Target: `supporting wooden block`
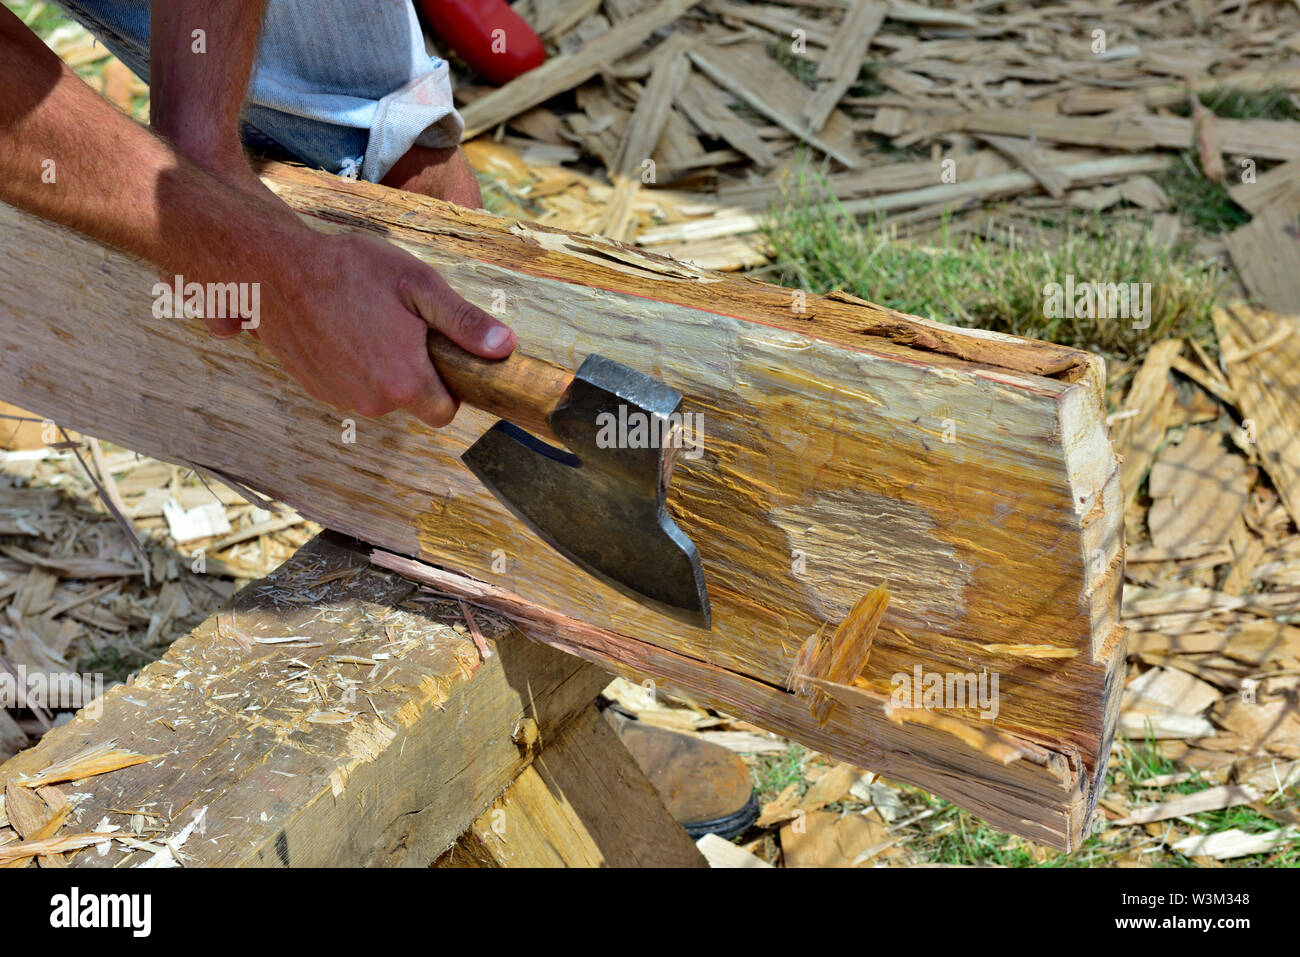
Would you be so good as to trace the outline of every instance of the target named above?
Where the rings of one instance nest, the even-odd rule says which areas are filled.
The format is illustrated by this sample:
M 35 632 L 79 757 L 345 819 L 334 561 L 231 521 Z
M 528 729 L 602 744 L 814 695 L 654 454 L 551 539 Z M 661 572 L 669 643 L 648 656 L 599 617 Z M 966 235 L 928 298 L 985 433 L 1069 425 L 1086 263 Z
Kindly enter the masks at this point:
M 89 746 L 108 742 L 158 759 L 64 786 L 82 796 L 61 831 L 88 831 L 105 819 L 128 834 L 133 811 L 143 816 L 146 840 L 173 837 L 198 820 L 181 849 L 187 866 L 426 866 L 444 852 L 531 761 L 534 753 L 514 740 L 528 719 L 544 744 L 587 708 L 609 677 L 574 657 L 527 640 L 485 612 L 476 617 L 494 653 L 482 662 L 472 640 L 436 616 L 458 617 L 456 603 L 415 601 L 413 585 L 374 568 L 349 544 L 318 537 L 272 574 L 238 592 L 231 610 L 209 619 L 131 681 L 106 693 L 98 718 L 88 709 L 0 767 L 0 784 L 36 772 Z M 92 849 L 69 855 L 74 866 L 116 866 L 129 852 L 117 841 L 102 858 Z M 151 855 L 137 850 L 129 863 L 143 863 Z
M 477 820 L 438 864 L 445 867 L 704 867 L 708 864 L 681 826 L 670 817 L 659 796 L 596 707 L 590 707 L 564 729 Z

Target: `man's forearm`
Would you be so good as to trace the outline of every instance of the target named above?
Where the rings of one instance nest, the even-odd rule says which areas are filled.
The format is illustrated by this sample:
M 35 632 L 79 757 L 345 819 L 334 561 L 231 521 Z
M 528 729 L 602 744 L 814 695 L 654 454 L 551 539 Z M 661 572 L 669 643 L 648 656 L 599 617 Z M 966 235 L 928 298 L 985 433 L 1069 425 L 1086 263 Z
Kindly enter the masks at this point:
M 305 229 L 289 212 L 225 184 L 179 154 L 175 148 L 109 105 L 79 79 L 6 8 L 0 7 L 0 62 L 5 64 L 5 95 L 0 98 L 0 198 L 30 212 L 71 227 L 156 264 L 164 273 L 179 272 L 201 277 L 219 262 L 232 271 L 240 269 L 239 257 L 255 268 L 259 247 L 301 236 Z
M 452 420 L 457 404 L 438 377 L 427 350 L 430 326 L 483 359 L 503 359 L 516 345 L 511 329 L 456 294 L 436 272 L 410 254 L 368 236 L 316 234 L 258 182 L 240 156 L 243 174 L 232 177 L 218 167 L 201 168 L 170 144 L 103 101 L 59 61 L 7 8 L 0 6 L 0 57 L 4 88 L 0 100 L 0 199 L 153 262 L 165 277 L 180 272 L 188 282 L 255 283 L 260 291 L 256 335 L 313 399 L 373 417 L 401 407 L 435 428 Z M 239 335 L 242 317 L 203 315 L 210 331 L 221 336 Z M 226 113 L 222 124 L 237 123 L 238 113 Z
M 198 163 L 219 174 L 229 173 L 231 165 L 243 163 L 239 123 L 255 56 L 266 0 L 229 0 L 215 4 L 208 0 L 170 0 L 151 5 L 150 67 L 151 93 L 151 126 Z

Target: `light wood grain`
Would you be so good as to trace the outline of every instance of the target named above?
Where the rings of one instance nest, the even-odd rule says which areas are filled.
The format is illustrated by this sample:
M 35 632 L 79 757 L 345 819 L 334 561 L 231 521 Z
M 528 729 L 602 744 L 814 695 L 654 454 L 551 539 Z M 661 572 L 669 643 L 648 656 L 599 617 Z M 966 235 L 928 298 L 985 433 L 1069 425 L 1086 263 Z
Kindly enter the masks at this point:
M 486 360 L 468 353 L 440 334 L 432 333 L 428 341 L 429 354 L 440 377 L 454 396 L 461 402 L 510 421 L 553 442 L 559 442 L 550 428 L 549 417 L 563 400 L 573 380 L 573 372 L 529 356 L 518 350 L 502 360 Z
M 211 340 L 197 322 L 152 319 L 152 276 L 143 266 L 69 232 L 8 208 L 0 208 L 0 281 L 8 303 L 0 328 L 0 398 L 148 454 L 216 469 L 277 497 L 313 520 L 394 551 L 450 567 L 625 642 L 605 653 L 651 672 L 670 663 L 674 681 L 743 715 L 867 768 L 899 762 L 900 774 L 992 816 L 1003 826 L 1064 847 L 1081 839 L 1108 751 L 1124 635 L 1116 620 L 1122 546 L 1117 463 L 1106 436 L 1100 360 L 1089 353 L 911 318 L 841 294 L 798 298 L 788 289 L 717 275 L 608 241 L 504 220 L 370 185 L 274 166 L 266 182 L 320 229 L 375 231 L 437 267 L 454 288 L 485 309 L 500 299 L 525 351 L 570 370 L 596 352 L 659 378 L 686 396 L 684 409 L 703 416 L 703 456 L 680 458 L 668 502 L 674 517 L 700 548 L 714 611 L 711 633 L 675 624 L 590 579 L 521 526 L 464 468 L 458 457 L 492 422 L 485 414 L 465 408 L 451 427 L 435 432 L 404 416 L 357 421 L 356 443 L 342 442 L 344 415 L 313 402 L 253 339 Z M 957 775 L 939 769 L 940 731 L 885 724 L 907 760 L 894 759 L 873 735 L 894 676 L 916 667 L 939 672 L 998 672 L 1003 676 L 996 731 L 1035 743 L 1065 775 L 1008 797 L 1008 780 L 972 756 Z M 825 729 L 783 687 L 796 651 L 818 628 L 834 628 L 858 599 L 885 580 L 892 599 L 862 674 Z M 1052 645 L 1069 657 L 1032 662 L 997 649 L 1016 644 Z

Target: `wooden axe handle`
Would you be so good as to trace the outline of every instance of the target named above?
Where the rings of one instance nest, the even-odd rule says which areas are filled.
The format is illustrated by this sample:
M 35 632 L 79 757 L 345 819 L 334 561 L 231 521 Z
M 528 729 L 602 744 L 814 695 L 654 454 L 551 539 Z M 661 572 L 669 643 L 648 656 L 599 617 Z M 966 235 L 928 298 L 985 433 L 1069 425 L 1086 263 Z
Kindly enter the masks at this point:
M 428 351 L 439 375 L 451 393 L 460 401 L 495 415 L 548 440 L 559 443 L 548 423 L 548 417 L 564 397 L 573 379 L 573 373 L 549 362 L 522 354 L 517 350 L 504 360 L 482 359 L 464 350 L 439 333 L 431 332 L 428 339 Z

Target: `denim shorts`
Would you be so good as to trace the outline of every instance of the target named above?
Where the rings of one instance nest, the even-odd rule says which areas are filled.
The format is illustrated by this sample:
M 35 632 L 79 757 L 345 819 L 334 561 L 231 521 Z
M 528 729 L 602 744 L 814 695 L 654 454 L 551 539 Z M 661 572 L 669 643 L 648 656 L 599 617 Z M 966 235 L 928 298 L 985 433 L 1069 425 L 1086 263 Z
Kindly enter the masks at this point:
M 413 145 L 442 148 L 458 145 L 464 126 L 452 100 L 448 63 L 429 53 L 411 0 L 269 0 L 243 115 L 244 142 L 265 152 L 284 154 L 327 171 L 378 182 Z M 149 76 L 150 0 L 58 0 L 60 5 L 146 83 Z

